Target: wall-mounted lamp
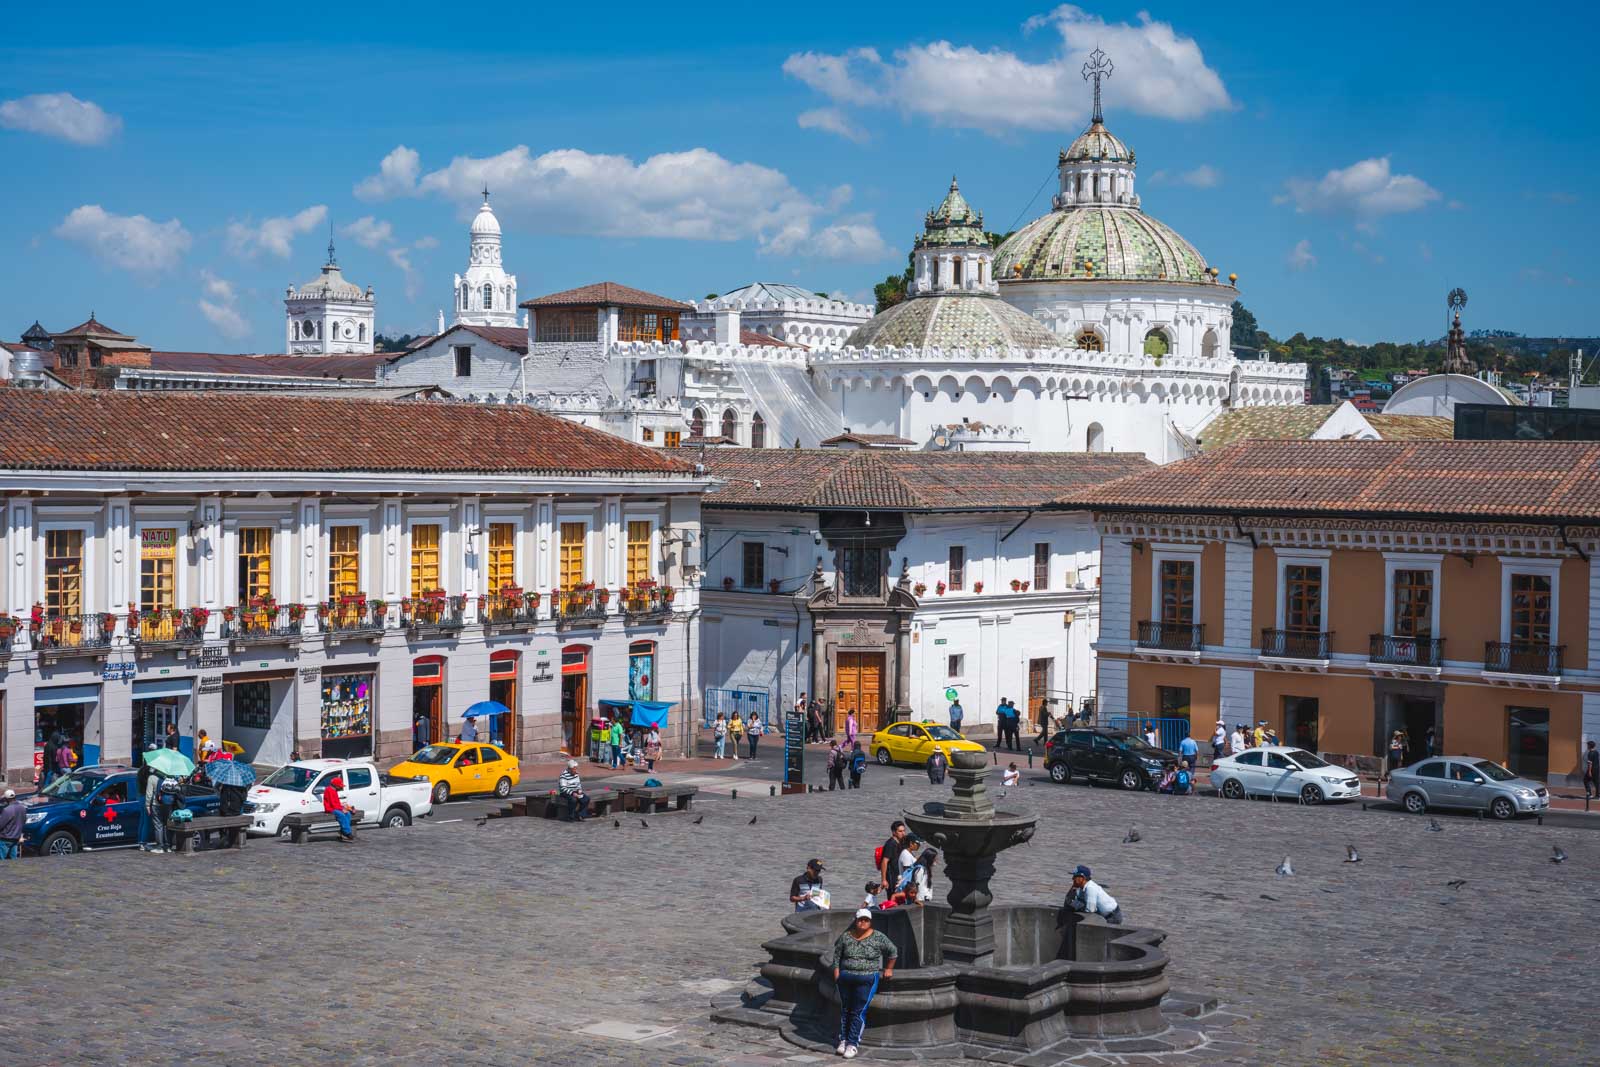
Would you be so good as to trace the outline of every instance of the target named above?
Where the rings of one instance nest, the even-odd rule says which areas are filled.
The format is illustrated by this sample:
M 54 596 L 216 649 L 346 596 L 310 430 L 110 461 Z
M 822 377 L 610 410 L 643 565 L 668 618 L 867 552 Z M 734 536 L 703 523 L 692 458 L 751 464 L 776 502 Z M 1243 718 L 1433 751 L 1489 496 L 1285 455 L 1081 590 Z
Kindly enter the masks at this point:
M 1124 542 L 1128 544 L 1137 552 L 1142 554 L 1145 550 L 1146 546 L 1144 542 L 1136 540 Z

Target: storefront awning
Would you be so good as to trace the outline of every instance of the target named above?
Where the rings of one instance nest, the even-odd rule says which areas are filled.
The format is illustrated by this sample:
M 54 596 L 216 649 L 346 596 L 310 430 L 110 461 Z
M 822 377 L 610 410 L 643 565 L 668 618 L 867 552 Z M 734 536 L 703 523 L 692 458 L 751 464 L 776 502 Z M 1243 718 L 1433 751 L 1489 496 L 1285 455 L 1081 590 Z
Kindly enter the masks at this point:
M 134 681 L 132 688 L 133 699 L 150 699 L 168 697 L 189 697 L 193 690 L 193 678 L 162 678 L 144 681 Z
M 607 717 L 626 717 L 630 725 L 644 727 L 654 726 L 658 728 L 666 728 L 668 721 L 668 710 L 676 702 L 667 702 L 636 700 L 603 700 L 598 701 L 604 715 L 607 709 L 615 709 L 615 714 Z
M 35 707 L 65 705 L 83 703 L 93 703 L 98 701 L 100 687 L 92 684 L 41 688 L 35 690 L 34 703 Z

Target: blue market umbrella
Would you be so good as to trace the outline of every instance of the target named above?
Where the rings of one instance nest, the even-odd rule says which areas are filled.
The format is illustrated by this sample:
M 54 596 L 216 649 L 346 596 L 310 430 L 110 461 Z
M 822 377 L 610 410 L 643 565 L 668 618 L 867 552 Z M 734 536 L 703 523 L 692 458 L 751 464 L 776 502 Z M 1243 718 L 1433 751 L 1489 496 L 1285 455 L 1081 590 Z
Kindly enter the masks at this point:
M 463 714 L 462 718 L 489 718 L 510 713 L 510 709 L 496 701 L 481 701 L 468 707 Z
M 251 765 L 241 761 L 229 759 L 217 759 L 206 763 L 202 767 L 203 772 L 212 783 L 218 786 L 249 786 L 257 780 L 256 773 Z

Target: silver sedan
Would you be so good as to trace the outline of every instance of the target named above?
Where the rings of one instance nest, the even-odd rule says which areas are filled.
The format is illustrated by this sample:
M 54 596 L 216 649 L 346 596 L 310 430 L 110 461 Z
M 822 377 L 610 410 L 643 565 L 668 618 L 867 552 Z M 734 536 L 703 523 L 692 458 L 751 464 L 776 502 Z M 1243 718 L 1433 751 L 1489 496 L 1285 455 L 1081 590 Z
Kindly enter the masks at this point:
M 1386 788 L 1387 798 L 1414 814 L 1421 814 L 1431 807 L 1482 810 L 1498 819 L 1507 820 L 1519 815 L 1543 812 L 1550 807 L 1548 789 L 1536 781 L 1519 777 L 1490 760 L 1463 756 L 1428 758 L 1409 767 L 1392 772 Z

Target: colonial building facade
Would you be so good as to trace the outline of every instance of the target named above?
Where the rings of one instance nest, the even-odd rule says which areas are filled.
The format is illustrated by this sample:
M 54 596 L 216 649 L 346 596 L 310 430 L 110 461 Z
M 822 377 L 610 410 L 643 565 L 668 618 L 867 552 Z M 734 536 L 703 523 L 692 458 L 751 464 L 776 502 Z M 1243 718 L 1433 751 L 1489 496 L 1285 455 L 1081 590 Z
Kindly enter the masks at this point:
M 523 758 L 581 749 L 589 712 L 605 697 L 673 701 L 668 750 L 688 750 L 699 686 L 695 627 L 701 475 L 671 458 L 530 410 L 236 394 L 53 393 L 0 389 L 0 470 L 6 567 L 0 573 L 0 646 L 5 651 L 0 758 L 8 782 L 31 780 L 38 746 L 55 730 L 70 738 L 84 762 L 126 761 L 173 723 L 189 747 L 198 732 L 238 744 L 255 763 L 281 763 L 293 753 L 400 759 L 418 736 L 453 737 L 469 704 L 496 699 L 512 712 L 480 726 Z M 293 425 L 292 439 L 269 431 Z
M 1583 742 L 1600 736 L 1600 571 L 1590 563 L 1600 544 L 1600 508 L 1595 491 L 1600 448 L 1591 443 L 1504 441 L 1250 441 L 1209 453 L 1089 494 L 1103 544 L 1098 696 L 1106 713 L 1187 719 L 1192 733 L 1207 737 L 1219 718 L 1230 725 L 1268 721 L 1287 742 L 1376 769 L 1387 759 L 1389 740 L 1400 730 L 1412 758 L 1424 754 L 1431 730 L 1433 752 L 1488 757 L 1524 775 L 1561 784 L 1578 774 Z

